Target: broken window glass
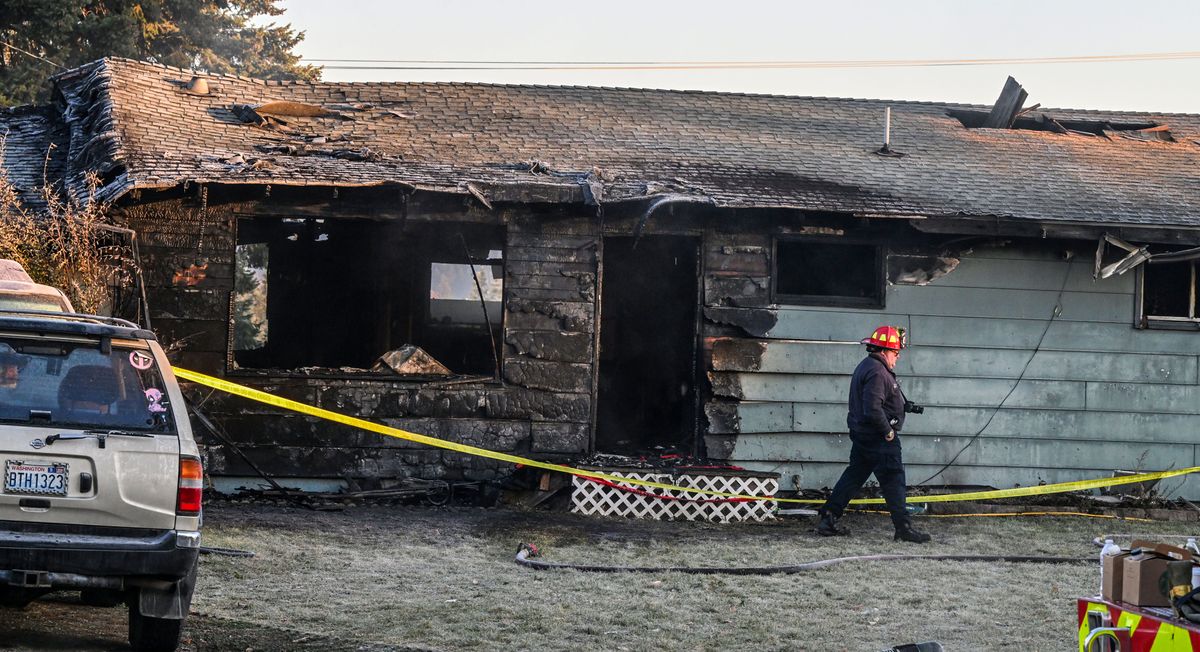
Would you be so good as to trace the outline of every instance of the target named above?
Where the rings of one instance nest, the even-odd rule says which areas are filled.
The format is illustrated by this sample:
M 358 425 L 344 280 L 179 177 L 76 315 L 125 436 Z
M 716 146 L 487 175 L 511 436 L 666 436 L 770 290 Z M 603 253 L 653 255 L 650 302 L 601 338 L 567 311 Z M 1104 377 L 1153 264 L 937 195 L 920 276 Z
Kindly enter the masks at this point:
M 883 258 L 881 248 L 868 244 L 857 244 L 824 240 L 781 240 L 776 242 L 774 288 L 775 300 L 780 303 L 881 307 L 883 303 Z
M 1141 266 L 1142 271 L 1141 286 L 1143 326 L 1152 326 L 1167 322 L 1197 322 L 1197 262 L 1189 261 L 1178 263 L 1148 264 Z
M 292 369 L 315 367 L 347 372 L 387 369 L 374 365 L 383 354 L 408 346 L 417 347 L 455 374 L 494 374 L 496 362 L 492 344 L 499 335 L 503 289 L 504 228 L 466 223 L 354 219 L 254 218 L 239 220 L 232 313 L 233 328 L 232 363 L 242 369 Z

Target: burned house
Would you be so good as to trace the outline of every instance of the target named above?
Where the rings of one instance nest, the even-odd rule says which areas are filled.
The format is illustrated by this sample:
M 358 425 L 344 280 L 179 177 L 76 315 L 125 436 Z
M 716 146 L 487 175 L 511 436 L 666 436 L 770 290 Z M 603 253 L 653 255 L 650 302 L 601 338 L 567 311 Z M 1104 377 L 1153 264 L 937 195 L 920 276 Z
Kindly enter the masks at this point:
M 863 337 L 884 322 L 905 327 L 911 346 L 899 363 L 907 394 L 928 409 L 910 420 L 905 448 L 914 485 L 953 460 L 932 483 L 1002 486 L 1098 476 L 1119 468 L 1158 469 L 1194 465 L 1200 410 L 1197 262 L 1189 249 L 1200 246 L 1200 116 L 1031 109 L 1011 89 L 993 106 L 602 88 L 420 83 L 274 83 L 109 58 L 53 77 L 55 104 L 7 111 L 4 165 L 19 186 L 47 171 L 68 192 L 82 197 L 93 174 L 116 222 L 137 232 L 150 322 L 179 365 L 327 408 L 459 442 L 561 462 L 591 452 L 681 451 L 782 474 L 782 489 L 830 486 L 846 457 L 845 394 Z M 279 476 L 309 479 L 309 486 L 402 477 L 488 479 L 509 472 L 504 465 L 393 440 L 214 394 L 203 408 L 261 468 Z M 235 480 L 252 474 L 244 461 L 215 442 L 208 449 L 210 474 Z M 1182 492 L 1200 498 L 1194 481 Z

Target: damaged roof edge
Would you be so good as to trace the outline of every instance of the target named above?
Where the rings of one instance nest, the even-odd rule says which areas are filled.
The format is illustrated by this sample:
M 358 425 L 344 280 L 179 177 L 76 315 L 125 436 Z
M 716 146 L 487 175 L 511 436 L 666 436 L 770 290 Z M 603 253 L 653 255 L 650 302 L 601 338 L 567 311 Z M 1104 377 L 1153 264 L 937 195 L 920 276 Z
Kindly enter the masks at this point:
M 509 183 L 476 180 L 442 184 L 396 180 L 361 182 L 339 182 L 286 179 L 231 179 L 227 177 L 201 177 L 155 183 L 128 183 L 124 175 L 96 193 L 97 198 L 110 204 L 132 192 L 140 190 L 168 190 L 190 184 L 221 186 L 274 186 L 304 188 L 373 188 L 396 187 L 409 191 L 418 191 L 472 197 L 471 187 L 485 194 L 489 201 L 509 203 L 548 203 L 588 205 L 588 197 L 580 183 L 515 182 Z M 874 211 L 855 211 L 845 213 L 854 218 L 911 221 L 920 231 L 969 233 L 974 230 L 960 228 L 968 223 L 975 227 L 982 223 L 1015 227 L 1025 230 L 1047 227 L 1070 228 L 1091 231 L 1121 229 L 1137 232 L 1167 228 L 1171 230 L 1200 234 L 1200 226 L 1161 226 L 1150 224 L 1098 224 L 1084 220 L 1032 220 L 1011 215 L 980 214 L 976 215 L 919 213 L 899 210 L 894 212 Z M 729 209 L 774 209 L 827 212 L 831 208 L 827 205 L 780 202 L 763 202 L 752 204 L 725 201 L 706 194 L 691 194 L 664 191 L 637 195 L 624 195 L 606 198 L 603 203 L 607 205 L 680 200 L 704 206 Z

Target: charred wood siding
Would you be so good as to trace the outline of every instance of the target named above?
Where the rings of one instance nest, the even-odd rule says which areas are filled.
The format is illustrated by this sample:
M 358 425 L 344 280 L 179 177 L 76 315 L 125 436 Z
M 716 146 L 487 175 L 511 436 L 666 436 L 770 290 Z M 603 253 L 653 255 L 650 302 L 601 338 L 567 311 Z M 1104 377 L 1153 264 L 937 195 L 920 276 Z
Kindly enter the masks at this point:
M 587 451 L 591 436 L 596 284 L 596 240 L 588 220 L 559 216 L 552 231 L 516 209 L 492 217 L 507 224 L 501 384 L 485 381 L 460 384 L 421 383 L 353 375 L 306 376 L 302 373 L 234 372 L 228 371 L 236 214 L 245 208 L 231 204 L 207 206 L 204 223 L 204 250 L 199 252 L 200 208 L 187 199 L 126 207 L 123 219 L 140 234 L 152 322 L 164 346 L 176 345 L 173 363 L 307 403 L 453 441 L 504 451 L 553 458 Z M 410 476 L 431 479 L 493 479 L 512 470 L 508 465 L 425 447 L 258 405 L 234 397 L 212 394 L 203 408 L 261 468 L 270 473 L 293 477 L 369 479 Z M 207 448 L 209 473 L 232 476 L 254 475 L 244 460 L 211 440 Z M 192 288 L 175 281 L 175 271 L 202 260 L 209 262 L 208 275 Z M 479 219 L 471 208 L 436 214 L 436 219 Z M 287 215 L 287 208 L 281 205 L 275 213 Z
M 1036 243 L 981 250 L 963 257 L 957 268 L 923 286 L 888 284 L 885 309 L 869 310 L 783 305 L 758 308 L 740 306 L 763 300 L 755 282 L 755 254 L 722 254 L 749 243 L 743 238 L 708 242 L 706 327 L 711 395 L 706 403 L 708 453 L 747 467 L 776 470 L 807 488 L 831 486 L 844 466 L 850 445 L 844 431 L 849 374 L 863 353 L 856 341 L 882 322 L 908 327 L 913 346 L 901 356 L 898 370 L 908 397 L 929 406 L 924 415 L 911 415 L 904 436 L 910 482 L 919 482 L 951 458 L 996 413 L 982 435 L 938 481 L 999 486 L 1072 480 L 1103 475 L 1117 468 L 1160 469 L 1194 465 L 1200 452 L 1192 434 L 1200 420 L 1200 336 L 1194 333 L 1133 329 L 1134 274 L 1093 282 L 1090 259 L 1062 260 L 1060 249 Z M 722 267 L 744 273 L 748 297 L 730 296 L 737 277 L 712 273 Z M 1190 479 L 1181 492 L 1200 497 L 1200 483 Z M 1024 369 L 1024 376 L 999 412 L 995 411 Z M 1057 303 L 1059 315 L 1046 324 Z

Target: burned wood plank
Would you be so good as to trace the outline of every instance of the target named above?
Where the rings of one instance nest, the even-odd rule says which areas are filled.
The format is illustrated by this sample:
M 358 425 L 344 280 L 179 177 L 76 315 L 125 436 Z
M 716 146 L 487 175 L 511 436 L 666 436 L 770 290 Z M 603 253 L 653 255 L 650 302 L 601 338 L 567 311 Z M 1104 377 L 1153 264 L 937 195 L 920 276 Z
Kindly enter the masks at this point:
M 586 452 L 589 444 L 589 425 L 584 423 L 558 423 L 536 422 L 531 424 L 532 440 L 531 453 L 553 453 L 574 454 Z
M 228 321 L 224 319 L 199 320 L 195 319 L 156 319 L 153 323 L 153 329 L 162 345 L 169 350 L 183 350 L 197 352 L 218 352 L 223 354 L 228 346 Z
M 581 249 L 540 247 L 536 246 L 510 246 L 506 252 L 507 260 L 542 262 L 570 262 L 595 264 L 596 258 L 594 247 L 585 247 Z
M 590 364 L 539 361 L 533 360 L 508 360 L 503 367 L 503 374 L 506 381 L 522 387 L 552 391 L 582 393 L 590 391 L 592 371 Z
M 705 267 L 706 273 L 728 272 L 744 274 L 750 276 L 766 276 L 770 274 L 770 267 L 769 256 L 764 252 L 749 254 L 725 254 L 718 250 L 709 249 L 705 255 Z
M 1014 78 L 1009 76 L 1006 81 L 1001 93 L 983 124 L 983 128 L 1011 128 L 1028 96 L 1028 94 Z
M 502 393 L 491 394 L 487 397 L 486 416 L 493 418 L 509 419 L 524 418 L 536 421 L 567 422 L 585 424 L 590 421 L 591 402 L 589 394 L 571 394 L 522 389 L 515 389 Z
M 704 315 L 706 319 L 715 323 L 736 326 L 752 337 L 766 337 L 778 320 L 778 315 L 776 311 L 762 308 L 734 308 L 705 306 Z
M 151 310 L 151 314 L 154 319 L 227 319 L 229 295 L 228 290 L 191 288 L 185 289 L 152 287 L 147 289 L 147 297 Z
M 526 204 L 560 204 L 583 203 L 583 191 L 578 184 L 547 184 L 543 183 L 485 184 L 478 184 L 486 189 L 488 194 L 494 202 L 506 202 Z
M 145 247 L 183 249 L 194 252 L 199 242 L 199 225 L 193 225 L 189 233 L 166 233 L 138 231 L 139 243 Z M 209 233 L 206 228 L 205 237 L 205 244 L 221 250 L 231 247 L 234 239 L 232 233 L 222 229 Z
M 232 267 L 234 263 L 234 251 L 232 241 L 226 246 L 222 247 L 214 245 L 210 247 L 207 243 L 204 252 L 197 251 L 194 246 L 181 248 L 171 247 L 141 247 L 140 255 L 144 265 L 148 267 L 156 266 L 171 267 L 190 264 L 202 259 L 210 264 L 227 266 Z
M 567 362 L 590 363 L 592 358 L 592 335 L 584 333 L 555 332 L 543 331 L 521 331 L 509 330 L 505 336 L 505 341 L 512 354 L 544 360 Z
M 767 342 L 758 340 L 736 339 L 718 339 L 713 342 L 711 368 L 717 371 L 757 371 L 761 369 L 763 356 L 767 348 Z
M 718 372 L 709 372 L 708 375 L 713 394 L 715 396 L 737 399 L 744 399 L 744 394 L 738 373 Z
M 460 417 L 485 416 L 488 393 L 483 391 L 461 390 L 456 391 L 450 388 L 418 390 L 415 394 L 409 394 L 412 398 L 407 414 L 414 416 L 429 416 L 442 418 L 451 417 Z
M 520 247 L 551 248 L 576 250 L 594 247 L 597 243 L 597 236 L 588 234 L 580 234 L 563 231 L 540 230 L 536 231 L 519 231 L 513 230 L 508 235 L 508 240 L 511 246 Z
M 580 301 L 572 302 L 531 300 L 511 297 L 507 302 L 506 328 L 513 330 L 545 330 L 590 333 L 594 332 L 594 318 L 595 308 L 594 303 Z
M 735 435 L 713 434 L 704 435 L 705 451 L 707 457 L 718 460 L 732 459 L 735 450 L 738 437 Z
M 168 287 L 176 285 L 175 276 L 178 271 L 196 263 L 196 257 L 192 251 L 190 255 L 181 252 L 182 255 L 152 259 L 143 256 L 143 279 L 148 287 Z M 202 287 L 232 287 L 234 270 L 233 265 L 217 263 L 206 259 Z
M 581 289 L 577 288 L 569 289 L 521 288 L 511 288 L 510 295 L 523 300 L 531 300 L 563 302 L 593 301 L 595 292 L 594 288 L 588 287 Z
M 705 403 L 704 409 L 708 424 L 708 433 L 715 434 L 735 434 L 740 432 L 740 421 L 737 408 L 739 403 L 726 401 L 710 401 Z
M 517 289 L 523 288 L 530 289 L 573 290 L 577 292 L 586 292 L 590 290 L 594 292 L 595 274 L 591 272 L 581 272 L 577 271 L 552 275 L 512 274 L 506 279 L 507 287 Z
M 705 304 L 709 306 L 766 307 L 770 302 L 770 277 L 714 277 L 710 276 L 704 280 Z
M 465 184 L 466 190 L 485 207 L 489 210 L 493 210 L 494 206 L 481 187 L 474 183 L 469 182 Z
M 553 276 L 571 272 L 582 273 L 595 272 L 595 266 L 585 262 L 564 262 L 512 260 L 505 263 L 505 272 L 511 274 L 548 275 Z
M 398 449 L 283 446 L 246 446 L 241 449 L 255 464 L 268 474 L 278 476 L 294 476 L 297 469 L 304 469 L 306 477 L 323 478 L 377 478 L 417 476 L 426 479 L 442 479 L 450 476 L 441 451 L 419 451 Z M 207 450 L 208 472 L 219 475 L 258 475 L 246 462 L 222 446 L 211 446 Z M 499 467 L 501 463 L 492 461 L 493 467 Z

